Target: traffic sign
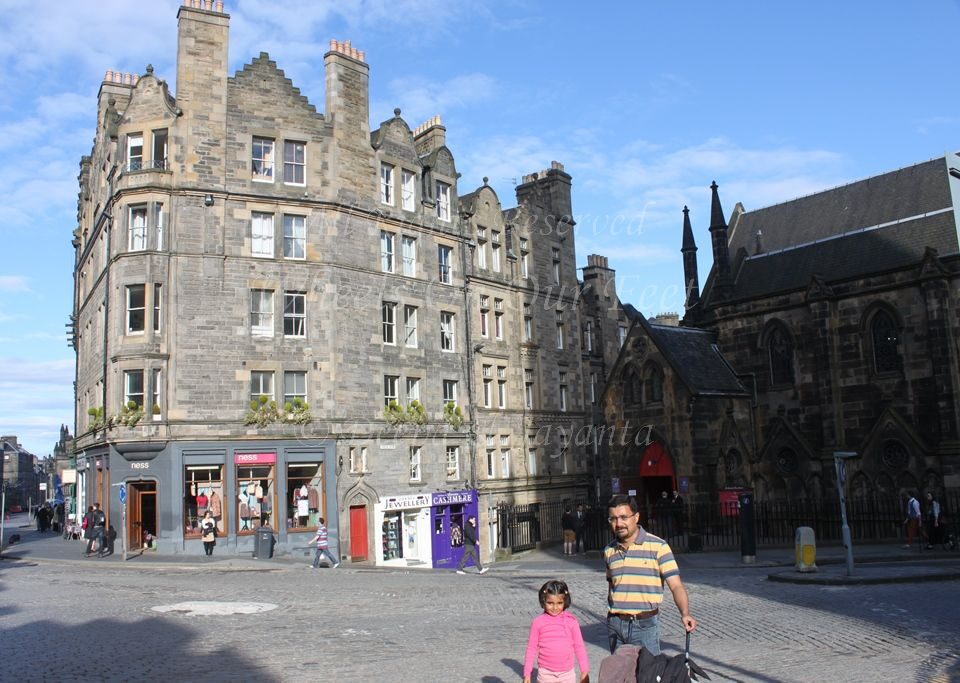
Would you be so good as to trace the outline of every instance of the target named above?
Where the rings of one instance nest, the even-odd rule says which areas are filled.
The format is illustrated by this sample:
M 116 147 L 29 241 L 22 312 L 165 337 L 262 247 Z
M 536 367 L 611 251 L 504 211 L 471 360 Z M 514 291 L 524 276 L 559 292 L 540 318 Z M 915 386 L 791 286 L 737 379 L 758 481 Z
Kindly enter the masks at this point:
M 119 487 L 119 500 L 121 504 L 125 504 L 127 498 L 126 487 L 124 484 Z

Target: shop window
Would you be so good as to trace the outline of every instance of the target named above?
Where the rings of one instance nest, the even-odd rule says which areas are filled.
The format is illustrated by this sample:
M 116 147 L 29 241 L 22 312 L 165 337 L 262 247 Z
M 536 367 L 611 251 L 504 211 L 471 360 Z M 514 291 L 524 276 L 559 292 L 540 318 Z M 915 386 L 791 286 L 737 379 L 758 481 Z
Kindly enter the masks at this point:
M 290 463 L 287 467 L 287 485 L 286 489 L 290 498 L 286 524 L 289 532 L 312 532 L 317 528 L 318 518 L 322 516 L 322 512 L 324 508 L 323 465 L 317 462 L 308 463 Z
M 402 511 L 385 513 L 382 528 L 382 537 L 383 557 L 385 561 L 403 558 L 402 531 Z
M 238 494 L 236 498 L 236 513 L 238 521 L 237 533 L 241 535 L 246 534 L 253 534 L 257 527 L 266 526 L 277 531 L 274 513 L 276 500 L 275 479 L 275 454 L 237 454 L 237 458 L 242 460 L 247 459 L 251 460 L 250 465 L 245 462 L 237 464 L 236 480 L 238 487 Z M 263 462 L 271 457 L 273 458 L 268 464 Z
M 226 525 L 223 486 L 223 465 L 186 465 L 184 471 L 184 536 L 188 538 L 200 538 L 199 523 L 208 509 L 211 511 L 216 522 L 218 535 L 226 534 Z

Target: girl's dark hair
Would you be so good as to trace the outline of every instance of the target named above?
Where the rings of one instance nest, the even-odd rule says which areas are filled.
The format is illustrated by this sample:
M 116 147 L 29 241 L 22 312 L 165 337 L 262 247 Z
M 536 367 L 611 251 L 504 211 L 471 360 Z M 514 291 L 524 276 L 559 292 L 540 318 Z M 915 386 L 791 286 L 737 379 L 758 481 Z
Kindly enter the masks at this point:
M 549 580 L 540 588 L 538 596 L 541 607 L 545 607 L 546 595 L 559 595 L 564 597 L 564 608 L 567 609 L 571 606 L 571 596 L 567 585 L 564 581 L 558 580 Z

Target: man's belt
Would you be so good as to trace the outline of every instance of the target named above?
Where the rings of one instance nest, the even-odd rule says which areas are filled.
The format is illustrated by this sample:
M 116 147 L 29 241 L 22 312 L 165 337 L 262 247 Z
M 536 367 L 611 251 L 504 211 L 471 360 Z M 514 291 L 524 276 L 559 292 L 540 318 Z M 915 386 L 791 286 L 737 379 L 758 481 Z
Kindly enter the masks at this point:
M 659 612 L 659 608 L 653 610 L 634 613 L 609 612 L 608 616 L 616 617 L 624 621 L 635 621 L 644 620 L 656 616 Z

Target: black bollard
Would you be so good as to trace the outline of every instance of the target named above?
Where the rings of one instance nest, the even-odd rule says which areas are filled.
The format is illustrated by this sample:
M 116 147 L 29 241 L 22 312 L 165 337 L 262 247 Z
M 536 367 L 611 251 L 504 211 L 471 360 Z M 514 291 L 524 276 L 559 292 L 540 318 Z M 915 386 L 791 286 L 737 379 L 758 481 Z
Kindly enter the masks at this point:
M 738 494 L 739 508 L 741 548 L 742 562 L 746 564 L 753 564 L 756 560 L 756 533 L 754 495 L 752 491 L 743 491 Z

